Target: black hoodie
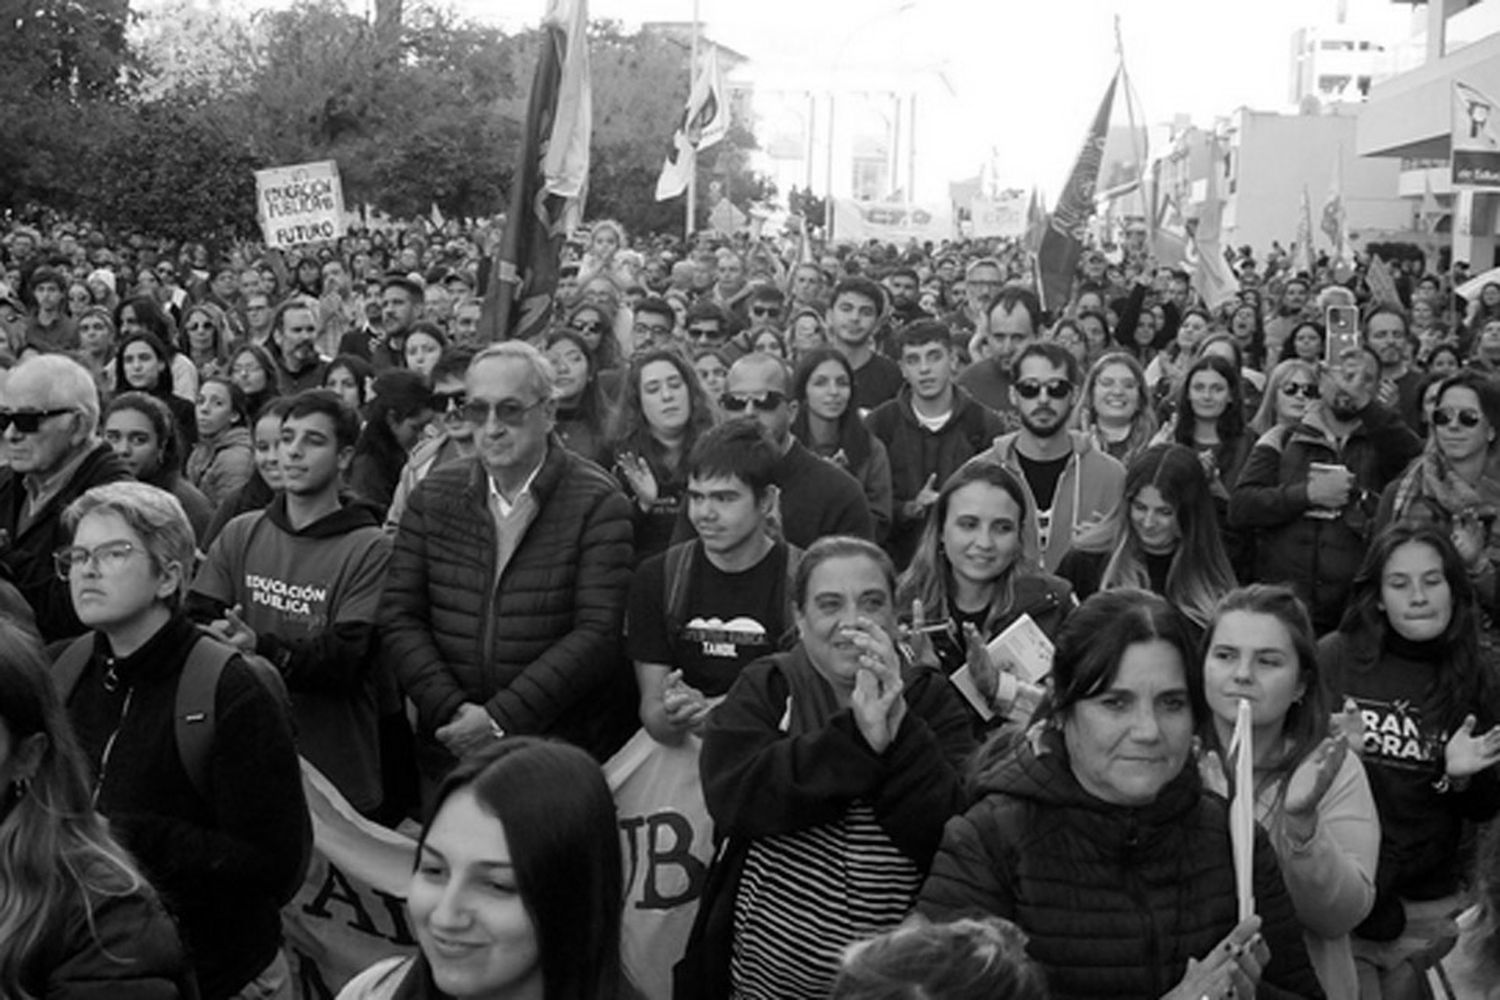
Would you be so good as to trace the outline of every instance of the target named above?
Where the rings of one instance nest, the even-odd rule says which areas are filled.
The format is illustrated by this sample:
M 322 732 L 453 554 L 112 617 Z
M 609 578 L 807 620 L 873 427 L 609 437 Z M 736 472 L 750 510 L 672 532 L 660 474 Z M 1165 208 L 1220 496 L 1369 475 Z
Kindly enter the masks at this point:
M 297 531 L 288 523 L 284 494 L 261 511 L 245 514 L 231 522 L 214 542 L 189 596 L 189 616 L 204 623 L 223 616 L 225 609 L 240 604 L 240 616 L 257 635 L 256 652 L 278 666 L 291 693 L 300 751 L 334 783 L 356 808 L 367 813 L 381 800 L 379 756 L 376 739 L 377 613 L 391 546 L 373 506 L 349 495 L 338 509 Z

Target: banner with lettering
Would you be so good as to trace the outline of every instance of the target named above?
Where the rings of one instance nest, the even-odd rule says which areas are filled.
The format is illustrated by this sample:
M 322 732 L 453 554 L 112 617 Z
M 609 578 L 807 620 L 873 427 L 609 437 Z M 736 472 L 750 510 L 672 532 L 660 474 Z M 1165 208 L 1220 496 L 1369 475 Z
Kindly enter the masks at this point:
M 690 736 L 677 748 L 658 744 L 642 729 L 603 768 L 616 801 L 624 862 L 625 902 L 622 950 L 626 967 L 648 1000 L 670 1000 L 670 971 L 683 952 L 712 856 L 712 825 L 704 803 L 698 769 L 699 740 Z M 321 773 L 303 760 L 304 785 L 314 826 L 315 853 L 302 889 L 283 911 L 283 924 L 298 1000 L 332 1000 L 350 978 L 383 958 L 414 953 L 417 945 L 406 911 L 405 895 L 412 871 L 415 839 L 363 819 Z
M 920 241 L 951 239 L 954 234 L 951 208 L 947 206 L 885 202 L 860 202 L 844 198 L 833 198 L 833 238 L 842 241 L 863 242 L 871 239 L 900 244 L 913 239 Z
M 1018 191 L 1001 195 L 998 199 L 975 198 L 970 205 L 972 225 L 971 235 L 976 238 L 1015 238 L 1024 235 L 1028 230 L 1027 198 Z
M 266 245 L 275 248 L 290 248 L 309 243 L 335 240 L 345 234 L 345 218 L 343 196 L 337 162 L 327 160 L 255 171 L 258 215 Z

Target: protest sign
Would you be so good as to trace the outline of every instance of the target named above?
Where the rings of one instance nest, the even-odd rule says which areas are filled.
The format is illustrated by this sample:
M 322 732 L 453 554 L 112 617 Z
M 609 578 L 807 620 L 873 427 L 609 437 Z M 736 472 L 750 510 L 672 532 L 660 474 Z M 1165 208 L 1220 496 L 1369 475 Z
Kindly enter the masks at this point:
M 1496 118 L 1496 102 L 1472 86 L 1454 80 L 1452 91 L 1452 183 L 1455 188 L 1490 190 L 1500 189 L 1500 122 Z
M 951 208 L 946 206 L 881 202 L 859 202 L 842 198 L 833 198 L 833 233 L 836 240 L 860 242 L 872 239 L 900 244 L 912 239 L 922 241 L 951 239 L 954 235 Z
M 272 248 L 290 248 L 309 243 L 334 240 L 345 234 L 343 197 L 337 162 L 328 160 L 256 171 L 257 209 L 265 243 Z
M 996 199 L 974 199 L 970 205 L 972 228 L 971 234 L 976 238 L 986 238 L 990 237 L 1011 238 L 1019 237 L 1027 232 L 1027 206 L 1025 196 L 1018 192 L 1003 195 Z

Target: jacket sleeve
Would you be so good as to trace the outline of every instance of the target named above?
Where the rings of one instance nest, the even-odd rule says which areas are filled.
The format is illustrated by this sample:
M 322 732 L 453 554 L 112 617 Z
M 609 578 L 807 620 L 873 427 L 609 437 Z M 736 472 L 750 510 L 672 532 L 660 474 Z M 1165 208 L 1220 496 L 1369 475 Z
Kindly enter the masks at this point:
M 871 434 L 870 438 L 871 452 L 862 475 L 862 484 L 872 520 L 874 535 L 873 540 L 878 544 L 884 544 L 891 527 L 893 502 L 892 472 L 888 451 L 880 439 Z
M 882 758 L 883 773 L 873 802 L 877 820 L 902 852 L 926 870 L 938 848 L 945 821 L 964 807 L 962 776 L 963 765 L 976 746 L 971 720 L 943 673 L 931 668 L 914 671 L 906 681 L 908 709 L 897 736 Z
M 619 491 L 601 492 L 582 522 L 578 569 L 573 586 L 572 628 L 490 698 L 485 707 L 505 731 L 544 732 L 569 709 L 608 683 L 612 672 L 624 669 L 620 643 L 631 570 L 633 530 L 629 502 Z
M 1245 462 L 1238 481 L 1230 493 L 1228 518 L 1230 527 L 1239 529 L 1279 527 L 1301 517 L 1309 507 L 1305 478 L 1285 483 L 1281 481 L 1282 450 L 1272 438 L 1277 432 L 1273 429 L 1256 442 Z
M 426 507 L 430 484 L 425 481 L 411 495 L 409 505 L 395 537 L 381 605 L 380 626 L 384 647 L 403 690 L 413 701 L 419 713 L 419 731 L 428 735 L 447 722 L 467 697 L 433 640 L 428 574 Z
M 1401 475 L 1413 459 L 1420 455 L 1424 446 L 1423 440 L 1401 419 L 1400 415 L 1373 403 L 1370 409 L 1378 411 L 1379 415 L 1373 422 L 1375 426 L 1372 433 L 1380 459 L 1379 468 L 1380 481 L 1368 488 L 1381 489 Z
M 1268 836 L 1262 827 L 1257 826 L 1254 853 L 1254 879 L 1255 908 L 1262 921 L 1260 932 L 1271 954 L 1256 992 L 1257 1000 L 1294 1000 L 1300 998 L 1322 998 L 1323 992 L 1306 950 L 1302 926 L 1298 919 Z
M 1273 838 L 1287 888 L 1301 924 L 1313 934 L 1329 939 L 1348 935 L 1369 913 L 1375 898 L 1375 874 L 1379 857 L 1380 825 L 1367 776 L 1357 755 L 1350 753 L 1319 806 L 1315 836 L 1307 845 L 1293 846 L 1278 823 Z
M 59 954 L 44 956 L 47 963 L 45 997 L 49 1000 L 189 1000 L 189 967 L 174 924 L 159 904 L 141 892 L 93 899 L 91 919 L 80 909 L 72 925 L 55 945 Z
M 217 722 L 210 766 L 214 826 L 209 828 L 175 818 L 146 813 L 116 814 L 110 821 L 121 829 L 128 844 L 143 856 L 172 859 L 170 872 L 161 876 L 163 890 L 170 898 L 175 884 L 192 880 L 191 895 L 203 895 L 205 879 L 215 890 L 230 896 L 248 891 L 266 895 L 290 885 L 303 862 L 303 847 L 310 835 L 310 819 L 289 721 L 275 695 L 236 657 L 223 674 L 216 697 Z
M 756 837 L 788 833 L 830 822 L 842 814 L 851 800 L 876 789 L 883 772 L 882 762 L 859 733 L 850 710 L 838 711 L 820 731 L 793 736 L 781 730 L 781 720 L 790 708 L 789 688 L 772 661 L 764 660 L 745 668 L 724 700 L 708 717 L 700 763 L 706 804 L 719 832 L 733 836 Z
M 1014 920 L 1016 912 L 1014 873 L 1008 861 L 1007 847 L 990 829 L 981 829 L 981 823 L 995 807 L 984 801 L 967 813 L 949 820 L 944 830 L 940 847 L 916 903 L 916 912 L 934 922 L 943 922 L 978 914 L 991 915 Z

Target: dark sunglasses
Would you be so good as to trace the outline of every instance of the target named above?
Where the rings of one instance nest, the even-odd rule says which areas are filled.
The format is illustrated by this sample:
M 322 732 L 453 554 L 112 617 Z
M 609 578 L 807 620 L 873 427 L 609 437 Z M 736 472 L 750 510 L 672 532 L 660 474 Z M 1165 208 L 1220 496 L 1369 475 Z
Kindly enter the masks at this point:
M 577 332 L 597 334 L 601 335 L 608 331 L 608 326 L 602 323 L 595 323 L 593 324 L 573 324 L 572 329 Z
M 1067 398 L 1073 390 L 1073 384 L 1068 379 L 1057 379 L 1045 383 L 1029 380 L 1016 383 L 1015 388 L 1018 394 L 1024 399 L 1036 399 L 1044 390 L 1052 400 L 1062 400 Z
M 1311 400 L 1317 398 L 1319 394 L 1319 388 L 1313 383 L 1294 383 L 1288 382 L 1280 388 L 1284 393 L 1290 396 L 1301 396 L 1306 399 Z
M 720 331 L 716 328 L 688 328 L 687 335 L 690 339 L 703 339 L 716 338 L 720 336 Z
M 1478 426 L 1483 418 L 1479 412 L 1472 410 L 1451 410 L 1447 408 L 1434 410 L 1431 420 L 1432 424 L 1437 427 L 1444 427 L 1456 421 L 1458 425 L 1466 429 L 1472 429 Z
M 776 317 L 780 315 L 781 311 L 778 307 L 751 307 L 751 314 L 760 317 Z
M 469 399 L 463 405 L 461 411 L 464 419 L 470 423 L 482 426 L 487 425 L 492 414 L 501 423 L 507 426 L 516 427 L 520 426 L 529 412 L 544 403 L 547 399 L 540 399 L 530 404 L 524 404 L 513 398 L 492 403 L 482 399 Z
M 432 397 L 434 408 L 443 413 L 452 412 L 455 408 L 461 412 L 464 410 L 467 400 L 467 391 L 460 390 L 455 392 L 433 392 Z
M 784 394 L 778 391 L 769 391 L 761 394 L 749 395 L 726 394 L 721 400 L 721 406 L 726 412 L 735 413 L 745 412 L 753 405 L 756 410 L 767 413 L 775 411 L 782 406 L 786 398 Z
M 42 411 L 0 411 L 0 433 L 6 432 L 13 425 L 20 434 L 35 434 L 44 420 L 75 412 L 75 408 L 61 408 Z

